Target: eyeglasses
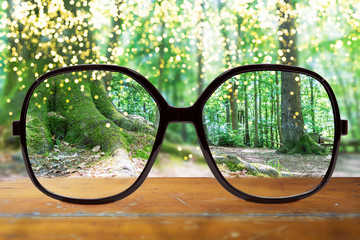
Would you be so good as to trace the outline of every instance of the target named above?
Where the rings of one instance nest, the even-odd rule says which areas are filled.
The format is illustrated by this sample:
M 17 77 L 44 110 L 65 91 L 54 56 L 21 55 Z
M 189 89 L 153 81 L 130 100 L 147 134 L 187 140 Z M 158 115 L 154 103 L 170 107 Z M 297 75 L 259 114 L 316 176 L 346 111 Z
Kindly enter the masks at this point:
M 335 96 L 329 84 L 319 75 L 309 70 L 293 66 L 269 64 L 247 65 L 231 69 L 218 76 L 204 91 L 192 106 L 181 108 L 170 106 L 159 92 L 145 77 L 130 69 L 120 66 L 95 64 L 64 67 L 48 72 L 37 79 L 28 90 L 22 108 L 20 121 L 13 121 L 13 136 L 19 136 L 27 172 L 36 187 L 50 197 L 67 202 L 85 204 L 100 204 L 116 201 L 133 193 L 144 181 L 153 165 L 161 147 L 168 124 L 177 122 L 190 123 L 194 125 L 202 153 L 213 174 L 221 185 L 235 196 L 250 201 L 264 203 L 284 203 L 308 197 L 320 190 L 330 178 L 335 166 L 341 135 L 347 135 L 347 120 L 341 120 Z

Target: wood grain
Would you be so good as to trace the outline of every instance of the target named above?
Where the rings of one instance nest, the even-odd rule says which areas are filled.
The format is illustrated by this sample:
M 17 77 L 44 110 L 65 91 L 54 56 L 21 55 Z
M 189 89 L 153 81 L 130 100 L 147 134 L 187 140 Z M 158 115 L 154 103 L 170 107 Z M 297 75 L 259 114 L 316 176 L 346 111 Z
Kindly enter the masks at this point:
M 225 190 L 212 178 L 149 178 L 135 193 L 124 199 L 110 204 L 100 205 L 79 205 L 66 203 L 51 199 L 37 190 L 27 178 L 0 178 L 0 239 L 48 239 L 52 237 L 59 239 L 86 239 L 90 237 L 98 239 L 108 239 L 120 237 L 127 239 L 257 239 L 360 239 L 360 178 L 333 178 L 323 190 L 311 197 L 300 201 L 284 204 L 261 204 L 244 201 L 233 196 Z M 244 179 L 243 183 L 251 187 L 252 181 Z

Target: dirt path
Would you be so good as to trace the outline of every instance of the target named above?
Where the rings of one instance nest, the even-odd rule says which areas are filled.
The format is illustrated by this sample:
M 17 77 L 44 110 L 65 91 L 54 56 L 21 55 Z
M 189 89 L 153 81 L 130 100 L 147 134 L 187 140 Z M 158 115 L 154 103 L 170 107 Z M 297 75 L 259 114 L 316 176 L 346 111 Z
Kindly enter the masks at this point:
M 316 177 L 323 176 L 326 172 L 328 168 L 331 158 L 331 156 L 307 155 L 293 154 L 295 155 L 282 154 L 276 153 L 276 150 L 274 150 L 263 148 L 245 148 L 215 147 L 211 147 L 212 155 L 234 155 L 250 163 L 256 163 L 269 165 L 277 169 L 288 172 L 294 176 L 300 176 L 304 177 L 307 176 Z

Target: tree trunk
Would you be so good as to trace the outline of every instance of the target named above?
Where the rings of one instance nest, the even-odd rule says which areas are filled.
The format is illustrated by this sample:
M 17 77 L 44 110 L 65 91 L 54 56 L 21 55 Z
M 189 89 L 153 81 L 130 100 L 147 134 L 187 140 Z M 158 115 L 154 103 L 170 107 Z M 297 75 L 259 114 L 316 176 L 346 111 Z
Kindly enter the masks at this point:
M 159 68 L 159 72 L 157 88 L 160 93 L 162 93 L 163 89 L 163 76 L 165 64 L 164 57 L 165 38 L 162 37 L 161 44 L 160 42 L 159 49 L 159 60 L 158 64 Z M 160 28 L 160 36 L 163 36 L 165 32 L 165 23 L 162 21 Z M 156 122 L 159 122 L 160 117 L 158 108 L 156 111 Z
M 237 130 L 239 129 L 238 124 L 238 114 L 237 99 L 238 94 L 236 90 L 237 90 L 237 85 L 234 83 L 233 82 L 231 89 L 230 93 L 229 91 L 230 99 L 230 108 L 231 116 L 232 130 Z
M 284 143 L 283 135 L 281 126 L 280 109 L 280 98 L 279 93 L 281 88 L 279 84 L 278 73 L 279 72 L 275 72 L 276 87 L 275 91 L 276 101 L 276 121 L 277 125 L 278 133 L 280 139 L 280 143 Z
M 274 125 L 274 102 L 272 99 L 271 103 L 271 107 L 270 120 L 271 125 L 270 126 L 270 134 L 271 143 L 270 145 L 272 149 L 274 146 L 274 139 L 273 128 L 274 128 L 276 132 L 276 129 Z
M 311 90 L 310 97 L 311 113 L 311 117 L 312 127 L 313 133 L 317 133 L 315 121 L 315 115 L 314 98 L 314 90 L 313 81 L 314 81 L 311 77 L 310 79 L 310 92 Z
M 113 55 L 113 51 L 116 46 L 117 48 L 119 37 L 118 30 L 122 31 L 121 27 L 123 22 L 123 20 L 120 16 L 121 12 L 119 10 L 122 4 L 123 4 L 123 0 L 116 0 L 115 5 L 116 3 L 116 16 L 111 16 L 111 30 L 107 42 L 106 54 L 105 55 L 108 61 L 108 63 L 113 63 L 115 59 Z
M 258 115 L 258 93 L 257 84 L 257 80 L 255 77 L 254 82 L 254 116 L 255 114 L 254 123 L 255 130 L 254 137 L 254 145 L 255 147 L 259 147 L 259 127 L 258 127 L 259 125 L 258 120 L 259 122 Z
M 249 146 L 250 145 L 250 141 L 249 126 L 249 122 L 248 105 L 248 98 L 246 90 L 246 86 L 244 84 L 244 97 L 245 113 L 245 142 L 244 140 L 245 144 L 245 145 Z
M 264 142 L 263 137 L 263 131 L 262 114 L 262 103 L 261 98 L 262 100 L 261 95 L 261 78 L 259 78 L 258 85 L 258 93 L 259 105 L 258 109 L 259 107 L 259 132 L 260 138 L 259 147 L 263 147 Z M 260 73 L 259 74 L 260 76 Z
M 301 105 L 300 86 L 296 80 L 294 79 L 300 75 L 294 73 L 286 72 L 282 72 L 281 75 L 281 120 L 281 124 L 284 140 L 284 145 L 291 147 L 295 146 L 296 144 L 305 133 L 304 130 L 304 122 L 303 118 Z
M 298 73 L 281 72 L 281 125 L 284 141 L 284 145 L 280 151 L 281 152 L 294 153 L 304 153 L 327 154 L 326 149 L 317 144 L 304 130 L 304 122 L 302 112 L 301 103 L 300 88 L 301 82 L 294 79 L 300 75 Z M 279 31 L 280 35 L 279 42 L 279 52 L 281 63 L 292 65 L 297 65 L 298 61 L 297 39 L 296 22 L 296 17 L 292 11 L 295 4 L 290 0 L 284 0 L 284 2 L 279 4 L 279 17 Z
M 229 103 L 229 100 L 227 99 L 225 100 L 226 116 L 226 126 L 228 127 L 230 126 L 231 118 Z
M 203 90 L 204 78 L 203 68 L 204 66 L 204 59 L 203 54 L 204 48 L 204 44 L 203 40 L 204 36 L 204 30 L 203 26 L 204 16 L 204 4 L 205 3 L 201 2 L 201 12 L 199 12 L 198 19 L 198 23 L 197 27 L 198 31 L 196 32 L 197 42 L 197 63 L 198 69 L 197 69 L 198 89 L 198 95 L 199 97 Z
M 264 123 L 265 129 L 264 138 L 265 146 L 268 147 L 269 147 L 268 136 L 268 129 L 269 127 L 268 122 L 269 124 L 268 115 L 268 107 L 266 102 L 265 104 L 265 125 Z M 272 102 L 272 99 L 269 101 Z

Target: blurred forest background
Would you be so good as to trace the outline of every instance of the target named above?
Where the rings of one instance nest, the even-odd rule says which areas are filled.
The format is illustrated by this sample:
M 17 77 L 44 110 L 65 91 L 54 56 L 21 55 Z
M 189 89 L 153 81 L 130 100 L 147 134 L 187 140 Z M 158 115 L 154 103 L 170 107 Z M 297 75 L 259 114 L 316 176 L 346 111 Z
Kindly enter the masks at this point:
M 0 1 L 0 164 L 4 166 L 16 161 L 21 162 L 18 139 L 11 136 L 11 122 L 19 119 L 22 102 L 27 90 L 37 77 L 46 72 L 64 66 L 95 63 L 116 64 L 132 68 L 148 78 L 157 88 L 172 106 L 190 106 L 213 79 L 227 69 L 245 64 L 264 63 L 291 64 L 311 69 L 324 77 L 331 85 L 336 95 L 343 119 L 349 120 L 349 135 L 342 138 L 341 153 L 345 164 L 351 168 L 354 164 L 360 167 L 360 70 L 360 1 L 332 0 L 313 0 L 297 1 L 293 0 L 227 1 L 218 0 L 206 1 L 202 0 L 122 1 L 87 0 L 83 1 L 41 0 L 22 1 L 14 0 Z M 185 144 L 197 144 L 196 135 L 192 126 L 178 124 L 170 126 L 167 140 L 176 143 L 173 150 L 166 150 L 175 154 L 182 151 L 183 159 L 187 160 L 194 154 L 189 151 L 184 155 Z

